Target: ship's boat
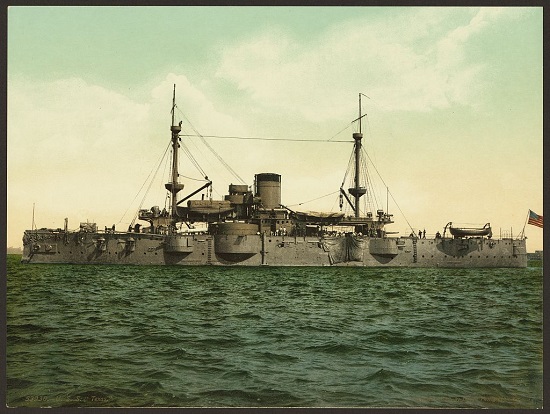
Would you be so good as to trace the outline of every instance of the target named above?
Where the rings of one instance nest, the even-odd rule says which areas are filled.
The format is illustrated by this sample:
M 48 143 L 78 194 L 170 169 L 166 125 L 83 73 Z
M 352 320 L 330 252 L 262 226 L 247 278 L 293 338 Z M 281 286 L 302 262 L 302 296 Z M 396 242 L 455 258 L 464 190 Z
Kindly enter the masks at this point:
M 200 172 L 204 172 L 183 141 L 193 135 L 182 134 L 182 122 L 175 123 L 175 84 L 172 106 L 171 140 L 172 154 L 169 182 L 164 185 L 167 191 L 164 208 L 157 206 L 137 211 L 127 230 L 115 229 L 115 225 L 103 230 L 94 223 L 82 222 L 77 230 L 69 230 L 67 218 L 63 229 L 35 229 L 33 216 L 33 229 L 24 231 L 22 263 L 76 263 L 247 266 L 333 266 L 462 267 L 523 267 L 527 266 L 525 238 L 509 238 L 493 239 L 489 223 L 479 228 L 454 227 L 449 222 L 441 235 L 426 239 L 426 233 L 411 229 L 410 236 L 392 236 L 400 232 L 386 230 L 386 226 L 393 223 L 393 215 L 379 205 L 372 189 L 362 142 L 361 121 L 361 94 L 359 94 L 359 117 L 354 121 L 359 129 L 353 135 L 353 151 L 339 191 L 332 192 L 339 202 L 339 211 L 324 212 L 311 210 L 299 211 L 281 203 L 281 175 L 271 172 L 255 173 L 253 185 L 247 185 L 205 141 L 206 146 L 241 183 L 229 185 L 228 194 L 219 200 L 212 199 L 212 181 L 204 174 L 204 184 L 182 197 L 185 187 L 180 181 L 178 154 L 181 149 Z M 137 219 L 149 224 L 134 223 Z M 446 237 L 447 227 L 452 237 Z
M 486 223 L 483 227 L 479 228 L 457 227 L 452 227 L 452 223 L 449 223 L 449 230 L 452 235 L 457 238 L 468 237 L 492 237 L 492 231 L 490 223 Z
M 322 222 L 329 224 L 337 224 L 341 222 L 345 214 L 341 212 L 325 212 L 309 211 L 303 212 L 295 211 L 294 214 L 297 219 L 305 221 Z

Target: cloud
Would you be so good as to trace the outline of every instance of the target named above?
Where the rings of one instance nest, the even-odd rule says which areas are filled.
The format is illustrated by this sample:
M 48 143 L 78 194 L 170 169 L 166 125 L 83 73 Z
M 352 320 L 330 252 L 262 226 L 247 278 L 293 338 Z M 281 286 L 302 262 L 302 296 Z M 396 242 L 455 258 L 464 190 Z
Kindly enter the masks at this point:
M 177 99 L 176 122 L 183 119 L 186 132 L 195 133 L 187 121 L 188 118 L 199 132 L 206 130 L 210 133 L 243 133 L 243 126 L 231 117 L 216 110 L 213 103 L 182 75 L 168 74 L 165 79 L 153 88 L 148 99 L 142 102 L 138 102 L 128 97 L 96 85 L 90 84 L 79 78 L 63 79 L 50 82 L 36 82 L 14 78 L 10 79 L 8 93 L 8 146 L 10 157 L 10 174 L 21 174 L 53 164 L 63 170 L 94 167 L 97 163 L 115 165 L 121 161 L 139 160 L 150 155 L 152 146 L 162 150 L 170 138 L 170 126 L 173 84 L 177 84 Z
M 457 9 L 419 9 L 382 21 L 371 21 L 360 18 L 331 27 L 316 40 L 303 42 L 289 34 L 273 28 L 268 29 L 258 36 L 224 49 L 216 76 L 234 83 L 236 87 L 246 92 L 255 105 L 290 113 L 297 111 L 309 120 L 325 117 L 340 118 L 353 106 L 349 98 L 360 92 L 367 93 L 381 109 L 389 111 L 399 110 L 424 111 L 456 105 L 473 105 L 481 87 L 479 76 L 485 67 L 481 62 L 467 62 L 466 49 L 468 41 L 502 17 L 510 14 L 508 10 L 495 8 L 467 10 L 472 17 L 464 16 L 465 24 L 455 27 Z
M 184 133 L 194 134 L 195 130 L 201 134 L 236 135 L 247 133 L 245 126 L 239 120 L 216 108 L 216 97 L 207 96 L 201 88 L 191 83 L 185 75 L 168 73 L 165 78 L 152 88 L 150 103 L 155 119 L 159 119 L 163 125 L 158 126 L 167 130 L 166 124 L 170 122 L 172 99 L 174 85 L 176 85 L 176 103 L 175 122 L 183 121 Z
M 497 7 L 493 8 L 482 8 L 476 11 L 468 22 L 465 24 L 454 28 L 438 41 L 436 45 L 437 61 L 438 70 L 453 70 L 463 62 L 465 58 L 465 47 L 470 39 L 484 30 L 497 21 L 502 18 L 515 16 L 506 8 L 502 8 Z
M 9 83 L 8 94 L 8 146 L 13 162 L 31 169 L 49 160 L 59 164 L 77 162 L 81 165 L 87 165 L 90 159 L 88 155 L 100 151 L 104 151 L 104 156 L 108 158 L 113 155 L 110 150 L 128 138 L 140 137 L 140 132 L 147 121 L 148 105 L 132 102 L 123 96 L 95 85 L 91 85 L 78 78 L 64 79 L 46 83 L 30 82 L 11 78 Z

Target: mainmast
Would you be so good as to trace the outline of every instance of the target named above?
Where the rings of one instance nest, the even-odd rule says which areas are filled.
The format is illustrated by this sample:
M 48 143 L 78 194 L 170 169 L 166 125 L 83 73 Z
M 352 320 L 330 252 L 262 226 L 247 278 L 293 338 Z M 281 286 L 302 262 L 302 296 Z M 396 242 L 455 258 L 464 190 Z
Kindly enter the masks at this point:
M 360 209 L 359 203 L 360 197 L 366 194 L 366 188 L 360 186 L 360 180 L 361 174 L 360 170 L 361 164 L 360 160 L 361 155 L 362 141 L 363 136 L 361 126 L 361 120 L 362 116 L 361 111 L 361 93 L 359 93 L 359 133 L 353 133 L 353 137 L 355 141 L 354 147 L 355 157 L 355 178 L 354 187 L 348 189 L 349 193 L 354 197 L 354 204 L 355 216 L 356 218 L 360 217 Z
M 176 86 L 174 83 L 173 100 L 171 129 L 172 135 L 171 139 L 172 145 L 172 171 L 171 182 L 165 184 L 165 188 L 171 193 L 171 216 L 174 222 L 177 221 L 177 193 L 183 189 L 184 185 L 178 182 L 179 173 L 178 172 L 178 162 L 179 134 L 181 131 L 181 122 L 177 125 L 175 125 L 175 94 Z

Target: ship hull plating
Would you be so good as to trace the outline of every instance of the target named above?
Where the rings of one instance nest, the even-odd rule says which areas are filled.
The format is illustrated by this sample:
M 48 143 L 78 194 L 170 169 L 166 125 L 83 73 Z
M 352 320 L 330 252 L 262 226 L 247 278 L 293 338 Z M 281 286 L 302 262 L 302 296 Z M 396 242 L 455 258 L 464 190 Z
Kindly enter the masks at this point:
M 423 239 L 412 237 L 386 237 L 382 238 L 348 235 L 337 237 L 326 237 L 308 236 L 304 237 L 272 236 L 265 234 L 234 235 L 186 234 L 166 236 L 155 234 L 118 232 L 114 233 L 93 232 L 89 233 L 39 230 L 26 232 L 22 259 L 24 263 L 118 264 L 149 265 L 178 265 L 197 266 L 208 265 L 231 266 L 346 266 L 373 267 L 437 267 L 464 268 L 527 267 L 527 261 L 525 239 L 449 238 Z

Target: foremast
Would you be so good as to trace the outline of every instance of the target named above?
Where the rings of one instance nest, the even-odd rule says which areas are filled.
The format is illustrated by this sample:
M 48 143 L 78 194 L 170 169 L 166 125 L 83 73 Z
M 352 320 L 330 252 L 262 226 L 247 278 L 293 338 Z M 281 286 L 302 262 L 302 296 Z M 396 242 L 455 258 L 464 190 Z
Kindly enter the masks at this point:
M 182 129 L 182 122 L 176 123 L 175 119 L 176 99 L 176 85 L 174 85 L 172 107 L 171 111 L 172 115 L 170 130 L 171 130 L 171 145 L 172 149 L 171 168 L 169 182 L 165 183 L 165 187 L 169 194 L 170 202 L 165 204 L 165 208 L 161 212 L 158 206 L 154 206 L 150 210 L 144 209 L 139 210 L 138 219 L 148 221 L 151 225 L 149 231 L 158 234 L 175 234 L 177 231 L 177 224 L 183 222 L 191 229 L 189 221 L 197 221 L 202 218 L 206 218 L 204 214 L 191 217 L 189 207 L 181 207 L 180 204 L 186 201 L 191 197 L 204 189 L 208 188 L 213 183 L 205 176 L 207 183 L 198 189 L 179 200 L 177 198 L 178 193 L 184 188 L 184 184 L 179 182 L 179 178 L 178 157 L 181 139 L 179 135 Z M 212 204 L 210 199 L 210 203 L 203 201 L 203 204 Z
M 175 123 L 175 109 L 176 105 L 175 100 L 176 86 L 174 83 L 172 112 L 171 133 L 172 156 L 171 181 L 165 184 L 165 188 L 171 193 L 171 202 L 170 217 L 174 226 L 178 222 L 177 203 L 177 195 L 184 187 L 184 183 L 179 183 L 178 160 L 179 134 L 181 131 L 181 121 L 177 126 Z
M 358 218 L 360 217 L 360 198 L 365 195 L 367 191 L 366 187 L 361 186 L 360 180 L 361 174 L 361 159 L 362 139 L 363 137 L 361 124 L 361 120 L 364 115 L 362 115 L 361 104 L 361 98 L 362 94 L 359 92 L 359 116 L 357 119 L 359 122 L 359 133 L 353 133 L 354 144 L 355 162 L 355 172 L 354 187 L 348 189 L 349 193 L 354 197 L 354 201 L 353 205 L 354 209 L 355 217 Z

